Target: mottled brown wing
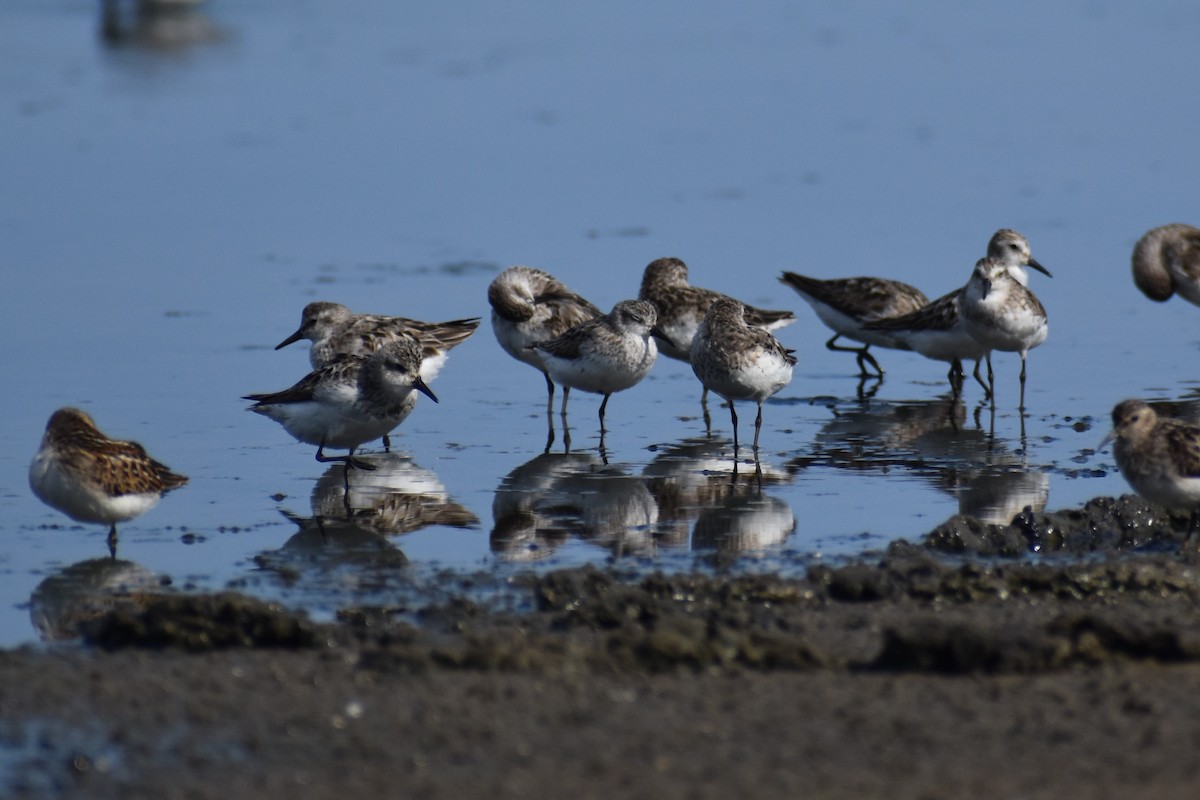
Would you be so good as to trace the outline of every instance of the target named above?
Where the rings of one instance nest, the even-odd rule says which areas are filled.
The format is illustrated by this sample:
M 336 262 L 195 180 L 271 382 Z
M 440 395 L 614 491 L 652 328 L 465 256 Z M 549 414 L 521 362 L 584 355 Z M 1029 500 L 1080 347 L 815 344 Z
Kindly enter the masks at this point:
M 1200 428 L 1177 420 L 1161 420 L 1167 447 L 1173 459 L 1174 463 L 1178 465 L 1181 475 L 1188 477 L 1200 477 Z
M 579 359 L 582 354 L 582 346 L 589 338 L 589 331 L 597 325 L 604 323 L 605 317 L 599 317 L 584 322 L 566 330 L 563 334 L 535 345 L 536 349 L 541 350 L 557 357 L 567 359 Z
M 548 318 L 544 327 L 557 335 L 561 335 L 582 324 L 602 316 L 604 312 L 580 296 L 569 292 L 561 295 L 539 296 L 538 302 L 548 313 Z
M 93 461 L 89 472 L 98 482 L 105 492 L 111 496 L 164 492 L 182 485 L 189 480 L 184 476 L 173 473 L 163 464 L 149 457 L 144 448 L 136 442 L 105 439 L 83 451 Z
M 873 277 L 854 277 L 839 279 L 821 280 L 785 271 L 779 280 L 795 290 L 848 316 L 867 321 L 891 317 L 914 312 L 928 304 L 928 299 L 920 290 L 903 282 Z
M 904 330 L 908 331 L 931 330 L 948 330 L 958 321 L 958 300 L 962 289 L 956 289 L 926 305 L 917 311 L 896 317 L 878 320 L 865 324 L 865 328 L 873 330 Z

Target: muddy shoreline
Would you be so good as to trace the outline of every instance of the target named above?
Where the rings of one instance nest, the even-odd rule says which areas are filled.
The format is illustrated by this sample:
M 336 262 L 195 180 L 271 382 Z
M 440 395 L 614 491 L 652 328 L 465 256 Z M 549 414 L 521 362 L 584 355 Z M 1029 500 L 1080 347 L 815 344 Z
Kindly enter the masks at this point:
M 16 797 L 220 797 L 235 793 L 328 795 L 349 791 L 409 797 L 621 796 L 626 797 L 809 796 L 976 797 L 1193 797 L 1200 780 L 1195 748 L 1200 739 L 1200 556 L 1178 552 L 1184 523 L 1130 496 L 1051 514 L 1025 512 L 1005 527 L 954 517 L 916 544 L 896 543 L 884 553 L 842 566 L 813 568 L 804 581 L 741 575 L 652 575 L 630 580 L 593 566 L 528 577 L 522 586 L 537 610 L 517 615 L 456 597 L 422 610 L 416 621 L 387 608 L 347 608 L 335 624 L 323 625 L 241 595 L 139 595 L 84 624 L 84 647 L 24 648 L 0 653 L 0 785 Z

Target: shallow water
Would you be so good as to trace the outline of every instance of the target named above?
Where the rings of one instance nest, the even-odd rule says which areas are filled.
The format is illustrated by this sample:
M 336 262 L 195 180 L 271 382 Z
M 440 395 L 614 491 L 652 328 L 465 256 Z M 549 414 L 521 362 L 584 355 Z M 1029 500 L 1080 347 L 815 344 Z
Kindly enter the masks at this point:
M 1175 99 L 1190 73 L 1200 11 L 1188 3 L 944 6 L 928 16 L 882 4 L 611 4 L 581 12 L 542 3 L 413 7 L 366 1 L 346 15 L 325 4 L 209 2 L 184 19 L 120 20 L 121 36 L 105 40 L 94 3 L 18 0 L 0 8 L 0 115 L 6 139 L 0 161 L 1 342 L 11 384 L 2 426 L 0 645 L 36 640 L 65 615 L 91 612 L 117 586 L 234 587 L 330 615 L 352 602 L 402 607 L 439 585 L 445 568 L 504 577 L 529 566 L 619 560 L 670 569 L 714 564 L 785 571 L 921 534 L 960 510 L 1000 518 L 1028 504 L 1055 508 L 1126 490 L 1107 453 L 1094 454 L 1113 404 L 1124 397 L 1195 398 L 1199 310 L 1178 300 L 1154 305 L 1133 289 L 1127 261 L 1135 239 L 1152 225 L 1195 220 L 1200 108 Z M 597 397 L 572 398 L 570 455 L 559 430 L 549 456 L 543 379 L 501 352 L 486 324 L 453 354 L 434 385 L 440 404 L 424 402 L 394 437 L 396 453 L 347 497 L 334 474 L 269 420 L 246 413 L 239 395 L 287 387 L 308 368 L 302 345 L 272 353 L 312 298 L 432 320 L 487 314 L 486 286 L 500 268 L 520 262 L 548 269 L 603 307 L 635 294 L 644 264 L 666 254 L 686 259 L 693 281 L 800 317 L 778 335 L 801 358 L 793 383 L 765 408 L 761 491 L 747 463 L 732 477 L 728 410 L 712 405 L 712 438 L 706 438 L 695 381 L 686 365 L 662 360 L 643 384 L 611 399 L 605 465 L 598 454 Z M 852 357 L 822 348 L 830 333 L 776 277 L 785 268 L 824 277 L 869 274 L 903 278 L 935 296 L 963 283 L 993 230 L 1020 229 L 1055 279 L 1031 278 L 1051 317 L 1051 338 L 1029 358 L 1029 417 L 1016 414 L 1017 357 L 997 355 L 998 406 L 993 417 L 968 384 L 965 406 L 947 402 L 943 366 L 906 353 L 879 353 L 888 378 L 860 401 Z M 104 529 L 73 524 L 30 495 L 25 472 L 50 412 L 65 404 L 84 406 L 108 434 L 137 440 L 192 482 L 122 529 L 118 564 L 103 565 Z

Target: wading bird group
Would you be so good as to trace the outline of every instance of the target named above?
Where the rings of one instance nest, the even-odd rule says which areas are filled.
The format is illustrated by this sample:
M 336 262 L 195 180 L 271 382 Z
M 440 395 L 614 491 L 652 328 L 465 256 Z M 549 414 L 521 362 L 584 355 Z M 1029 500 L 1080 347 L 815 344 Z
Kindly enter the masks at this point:
M 561 386 L 564 419 L 571 388 L 601 395 L 599 418 L 603 452 L 608 401 L 613 394 L 635 387 L 650 371 L 659 353 L 689 363 L 700 385 L 702 404 L 711 391 L 730 407 L 735 457 L 739 444 L 736 402 L 753 401 L 757 407 L 753 448 L 757 461 L 764 403 L 790 383 L 797 358 L 771 332 L 796 320 L 792 311 L 760 309 L 714 291 L 689 285 L 687 266 L 678 258 L 659 258 L 645 267 L 637 299 L 620 300 L 607 314 L 545 271 L 517 265 L 502 271 L 487 287 L 493 331 L 504 352 L 543 373 L 552 410 L 555 385 Z M 964 361 L 974 361 L 973 375 L 995 406 L 994 350 L 1021 354 L 1019 409 L 1024 412 L 1028 353 L 1048 339 L 1048 313 L 1028 284 L 1027 268 L 1051 275 L 1032 255 L 1026 238 L 1012 229 L 999 229 L 962 286 L 931 301 L 914 286 L 889 278 L 859 277 L 821 279 L 784 271 L 779 280 L 796 291 L 834 333 L 825 347 L 854 353 L 861 377 L 881 379 L 884 371 L 869 348 L 908 350 L 950 364 L 949 379 L 954 396 L 963 392 Z M 402 317 L 358 314 L 338 303 L 314 302 L 303 308 L 300 327 L 275 348 L 310 339 L 310 372 L 286 390 L 245 395 L 250 410 L 273 419 L 298 441 L 317 446 L 316 460 L 345 462 L 346 469 L 373 469 L 355 451 L 378 438 L 388 447 L 388 434 L 414 412 L 418 393 L 439 400 L 429 386 L 452 350 L 476 332 L 479 317 L 431 323 Z M 110 525 L 109 546 L 115 548 L 116 523 L 137 517 L 188 480 L 150 457 L 138 443 L 107 438 L 85 412 L 65 407 L 53 413 L 29 471 L 30 486 L 41 500 L 76 520 Z M 1112 411 L 1116 461 L 1132 487 L 1151 501 L 1193 514 L 1189 540 L 1200 530 L 1200 427 L 1162 417 L 1140 400 L 1127 400 Z M 1200 306 L 1200 229 L 1178 224 L 1155 228 L 1139 239 L 1131 258 L 1135 285 L 1152 300 L 1164 301 L 1176 294 Z M 343 455 L 326 455 L 326 448 L 348 451 Z M 861 346 L 837 344 L 843 338 Z

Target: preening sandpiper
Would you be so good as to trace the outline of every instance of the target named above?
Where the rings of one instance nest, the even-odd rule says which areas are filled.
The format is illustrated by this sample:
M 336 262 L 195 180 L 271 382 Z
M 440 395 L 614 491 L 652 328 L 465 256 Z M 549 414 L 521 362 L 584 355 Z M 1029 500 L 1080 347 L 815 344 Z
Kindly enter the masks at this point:
M 512 266 L 505 270 L 492 281 L 488 289 L 488 300 L 492 307 L 492 326 L 498 342 L 510 356 L 539 370 L 545 376 L 549 405 L 553 404 L 554 384 L 540 357 L 532 349 L 533 345 L 555 338 L 576 325 L 602 315 L 601 310 L 545 271 L 525 266 Z M 565 415 L 570 386 L 564 386 L 562 411 Z
M 1192 304 L 1200 305 L 1200 229 L 1189 225 L 1176 223 L 1154 228 L 1145 233 L 1136 244 L 1132 254 L 1132 271 L 1135 284 L 1148 297 L 1158 302 L 1167 301 L 1175 292 Z

